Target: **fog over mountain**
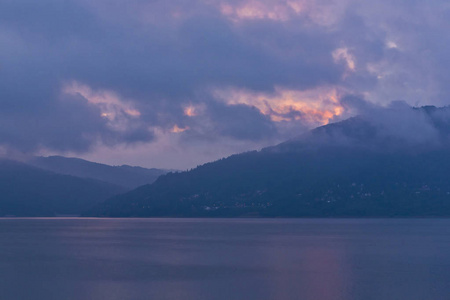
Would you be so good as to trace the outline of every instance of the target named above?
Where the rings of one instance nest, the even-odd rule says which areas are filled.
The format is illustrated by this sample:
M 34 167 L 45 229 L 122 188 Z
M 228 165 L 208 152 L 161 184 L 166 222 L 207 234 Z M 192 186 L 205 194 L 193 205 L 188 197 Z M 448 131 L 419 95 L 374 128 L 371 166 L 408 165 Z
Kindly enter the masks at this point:
M 263 216 L 450 216 L 450 182 L 446 179 L 450 171 L 450 119 L 449 108 L 424 107 L 412 108 L 399 101 L 386 108 L 375 107 L 362 107 L 359 116 L 314 129 L 308 133 L 284 143 L 258 151 L 243 153 L 203 165 L 190 171 L 161 176 L 154 184 L 143 186 L 131 192 L 111 198 L 86 214 L 101 216 L 241 216 L 246 215 Z
M 356 109 L 357 115 L 346 120 L 314 129 L 298 137 L 274 147 L 270 147 L 264 151 L 274 151 L 278 150 L 289 151 L 301 150 L 305 147 L 338 146 L 343 147 L 357 147 L 380 151 L 406 151 L 419 152 L 450 146 L 450 107 L 444 107 L 426 106 L 418 108 L 412 108 L 402 101 L 392 102 L 388 107 L 382 107 L 375 105 L 371 105 L 355 97 L 349 97 L 343 101 L 351 102 Z

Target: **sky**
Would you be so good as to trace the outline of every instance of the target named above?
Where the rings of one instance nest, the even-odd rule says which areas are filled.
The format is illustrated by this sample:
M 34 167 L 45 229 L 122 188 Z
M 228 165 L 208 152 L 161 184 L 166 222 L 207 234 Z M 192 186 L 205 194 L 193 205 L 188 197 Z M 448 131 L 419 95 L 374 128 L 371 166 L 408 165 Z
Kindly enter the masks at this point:
M 362 103 L 375 107 L 388 107 L 400 102 L 410 106 L 434 105 L 445 106 L 450 104 L 450 5 L 449 1 L 383 0 L 376 1 L 328 0 L 160 0 L 39 0 L 0 0 L 0 154 L 4 156 L 55 155 L 75 156 L 94 161 L 116 165 L 125 164 L 174 169 L 185 169 L 235 153 L 262 148 L 297 136 L 312 128 L 356 115 Z

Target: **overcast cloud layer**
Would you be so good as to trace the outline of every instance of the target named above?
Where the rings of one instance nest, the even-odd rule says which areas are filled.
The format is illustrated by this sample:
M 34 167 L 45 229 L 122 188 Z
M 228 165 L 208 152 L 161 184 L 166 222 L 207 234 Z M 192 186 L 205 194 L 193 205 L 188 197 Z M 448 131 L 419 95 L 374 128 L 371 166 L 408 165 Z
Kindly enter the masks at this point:
M 113 164 L 125 163 L 159 167 L 186 168 L 233 153 L 269 145 L 295 136 L 310 128 L 350 116 L 359 110 L 343 100 L 353 95 L 376 106 L 384 106 L 395 100 L 403 100 L 410 105 L 448 105 L 450 101 L 450 4 L 446 1 L 383 0 L 379 1 L 283 0 L 276 1 L 226 0 L 201 0 L 146 1 L 138 0 L 94 1 L 76 0 L 42 1 L 0 0 L 0 144 L 4 152 L 10 154 L 56 153 L 79 156 Z

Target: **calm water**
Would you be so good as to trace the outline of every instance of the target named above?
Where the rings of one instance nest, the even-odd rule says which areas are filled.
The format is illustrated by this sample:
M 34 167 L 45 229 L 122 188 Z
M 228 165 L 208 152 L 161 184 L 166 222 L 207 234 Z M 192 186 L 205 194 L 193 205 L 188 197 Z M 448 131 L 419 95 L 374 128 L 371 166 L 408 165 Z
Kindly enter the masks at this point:
M 121 299 L 259 299 L 312 299 L 316 300 L 343 299 L 347 300 L 398 299 L 450 299 L 450 220 L 385 220 L 381 219 L 361 220 L 183 219 L 0 219 L 0 299 Z

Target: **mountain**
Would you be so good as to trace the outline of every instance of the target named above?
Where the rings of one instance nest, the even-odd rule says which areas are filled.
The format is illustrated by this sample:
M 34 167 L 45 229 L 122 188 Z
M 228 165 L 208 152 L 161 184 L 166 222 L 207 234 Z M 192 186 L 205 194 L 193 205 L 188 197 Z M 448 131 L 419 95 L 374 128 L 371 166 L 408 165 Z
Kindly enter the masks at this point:
M 431 107 L 413 108 L 389 109 L 364 114 L 342 121 L 317 128 L 297 138 L 266 149 L 231 156 L 212 163 L 208 163 L 188 172 L 169 173 L 160 177 L 153 184 L 143 186 L 122 195 L 114 196 L 89 211 L 86 215 L 123 217 L 178 216 L 192 217 L 197 216 L 279 216 L 288 217 L 311 216 L 315 217 L 410 216 L 450 216 L 450 148 L 449 144 L 450 122 L 450 109 Z
M 411 152 L 419 153 L 437 149 L 450 148 L 450 107 L 438 108 L 434 106 L 425 106 L 420 108 L 403 107 L 400 111 L 393 109 L 386 109 L 379 111 L 373 111 L 335 123 L 316 128 L 307 133 L 273 147 L 269 147 L 264 151 L 297 152 L 325 148 L 330 146 L 344 148 L 372 150 L 378 152 L 391 153 L 396 152 L 400 153 Z
M 19 216 L 53 216 L 61 214 L 77 215 L 98 203 L 112 196 L 127 191 L 123 187 L 95 180 L 75 177 L 67 175 L 63 175 L 44 170 L 18 162 L 4 159 L 0 161 L 0 216 L 6 216 L 10 215 Z
M 124 187 L 130 190 L 140 186 L 154 182 L 159 176 L 168 172 L 167 170 L 157 169 L 148 169 L 140 167 L 134 167 L 126 165 L 118 166 L 111 166 L 92 162 L 77 158 L 68 158 L 60 156 L 50 156 L 48 157 L 35 157 L 27 161 L 27 163 L 42 169 L 48 170 L 56 173 L 74 176 L 84 178 L 89 178 L 98 180 Z

